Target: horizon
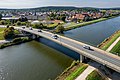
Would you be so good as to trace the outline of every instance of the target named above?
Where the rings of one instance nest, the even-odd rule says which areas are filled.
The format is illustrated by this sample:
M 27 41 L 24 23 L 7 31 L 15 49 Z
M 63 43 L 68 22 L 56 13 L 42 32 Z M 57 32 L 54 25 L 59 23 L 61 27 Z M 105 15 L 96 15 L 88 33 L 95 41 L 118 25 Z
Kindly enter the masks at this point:
M 41 7 L 56 6 L 64 6 L 68 7 L 66 6 L 77 7 L 88 7 L 103 8 L 114 8 L 118 7 L 116 8 L 120 7 L 120 0 L 111 0 L 107 1 L 101 0 L 102 1 L 92 0 L 93 1 L 87 0 L 82 1 L 84 0 L 71 0 L 67 1 L 61 0 L 58 1 L 54 0 L 33 0 L 35 1 L 31 0 L 27 1 L 28 0 L 20 0 L 22 1 L 16 0 L 0 0 L 0 8 L 11 9 L 18 9 L 33 8 Z
M 35 7 L 23 8 L 0 8 L 1 9 L 31 9 L 38 8 L 51 7 L 69 7 L 82 8 L 101 8 L 105 9 L 114 8 L 120 8 L 120 7 L 91 7 L 87 6 L 83 7 L 69 6 L 42 6 L 40 7 Z

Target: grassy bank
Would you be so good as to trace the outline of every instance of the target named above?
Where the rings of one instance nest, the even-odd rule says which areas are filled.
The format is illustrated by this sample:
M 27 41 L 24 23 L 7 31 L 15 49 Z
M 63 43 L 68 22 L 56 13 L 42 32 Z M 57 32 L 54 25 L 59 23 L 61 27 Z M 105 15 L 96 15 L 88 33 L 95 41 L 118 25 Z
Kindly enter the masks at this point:
M 120 40 L 112 49 L 110 52 L 115 53 L 113 54 L 119 53 L 116 55 L 120 55 Z
M 113 34 L 113 35 L 106 39 L 99 45 L 98 46 L 100 49 L 107 50 L 110 46 L 120 35 L 120 30 L 116 32 Z
M 65 80 L 73 80 L 79 76 L 88 66 L 89 65 L 83 65 L 81 66 L 75 71 L 70 74 Z
M 81 63 L 74 61 L 73 62 L 70 67 L 69 67 L 59 76 L 54 80 L 73 80 L 83 72 L 88 66 L 87 64 Z
M 6 28 L 0 28 L 0 40 L 4 40 L 3 33 L 5 29 Z
M 87 76 L 86 80 L 106 80 L 95 70 Z
M 106 18 L 102 18 L 95 20 L 90 21 L 77 24 L 77 23 L 73 25 L 70 25 L 65 28 L 65 31 L 73 29 L 84 26 L 88 25 L 99 22 L 107 20 L 118 16 L 111 16 L 113 17 Z
M 2 44 L 0 45 L 0 49 L 2 49 L 10 46 L 19 44 L 30 41 L 30 40 L 32 40 L 27 37 L 22 37 L 20 38 L 16 38 L 11 41 L 12 42 Z

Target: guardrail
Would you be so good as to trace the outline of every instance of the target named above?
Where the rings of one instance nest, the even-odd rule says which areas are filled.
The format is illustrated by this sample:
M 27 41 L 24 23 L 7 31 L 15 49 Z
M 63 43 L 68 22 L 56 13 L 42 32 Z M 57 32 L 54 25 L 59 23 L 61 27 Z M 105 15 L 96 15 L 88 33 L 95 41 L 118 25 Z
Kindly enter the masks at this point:
M 68 47 L 66 48 L 70 48 L 70 49 L 75 51 L 76 52 L 80 53 L 80 54 L 85 56 L 100 63 L 116 71 L 120 73 L 120 67 L 116 65 L 102 59 L 98 57 L 88 53 L 77 48 L 72 46 L 73 45 L 69 45 L 65 43 L 58 40 L 56 40 L 52 38 L 45 35 L 39 34 L 36 33 L 32 31 L 28 31 L 24 29 L 20 29 L 22 30 L 33 33 L 34 34 L 44 37 L 53 41 L 59 44 L 63 44 L 61 45 Z M 105 51 L 99 49 L 95 47 L 89 45 L 89 46 L 95 50 L 99 52 L 101 52 L 101 54 L 107 55 L 107 56 L 118 59 L 119 61 L 120 59 L 120 57 L 117 56 L 113 54 L 111 54 Z M 72 41 L 74 43 L 82 45 L 87 45 L 89 44 L 87 44 L 80 42 L 77 41 L 69 38 L 58 35 L 60 38 L 64 38 L 64 39 Z M 42 31 L 45 33 L 53 35 L 52 34 L 52 33 L 46 31 Z

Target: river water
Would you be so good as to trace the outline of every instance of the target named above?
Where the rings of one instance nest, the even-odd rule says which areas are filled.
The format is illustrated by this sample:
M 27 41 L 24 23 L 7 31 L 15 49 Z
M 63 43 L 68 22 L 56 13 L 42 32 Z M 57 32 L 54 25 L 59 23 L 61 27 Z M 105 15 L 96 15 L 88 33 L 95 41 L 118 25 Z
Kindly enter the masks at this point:
M 73 30 L 67 31 L 65 32 L 64 36 L 69 37 L 73 39 L 87 43 L 92 45 L 96 46 L 101 43 L 104 39 L 112 35 L 115 31 L 120 30 L 120 17 L 116 17 L 116 18 L 111 19 L 97 23 L 90 25 L 79 28 Z
M 34 41 L 26 43 L 19 45 L 13 46 L 0 50 L 0 80 L 47 80 L 49 79 L 54 80 L 54 78 L 58 75 L 72 63 L 73 59 L 78 59 L 79 57 L 80 56 L 76 53 L 70 50 L 55 43 L 51 41 L 42 38 L 41 37 L 40 42 Z M 103 40 L 111 35 L 116 31 L 120 29 L 120 17 L 116 17 L 118 18 L 115 18 L 105 21 L 90 25 L 65 32 L 64 36 L 66 36 L 76 40 L 91 44 L 95 46 L 102 42 Z

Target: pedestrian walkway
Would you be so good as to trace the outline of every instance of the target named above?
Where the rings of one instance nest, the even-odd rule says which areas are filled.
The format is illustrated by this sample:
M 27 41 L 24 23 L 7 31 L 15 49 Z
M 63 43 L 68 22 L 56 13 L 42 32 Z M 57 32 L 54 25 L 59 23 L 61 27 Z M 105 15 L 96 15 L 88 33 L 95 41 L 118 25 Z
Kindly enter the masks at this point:
M 86 70 L 79 76 L 74 80 L 85 80 L 88 75 L 95 70 L 95 68 L 91 66 L 88 66 Z
M 120 37 L 118 38 L 117 39 L 106 51 L 108 52 L 111 51 L 114 46 L 120 41 Z

